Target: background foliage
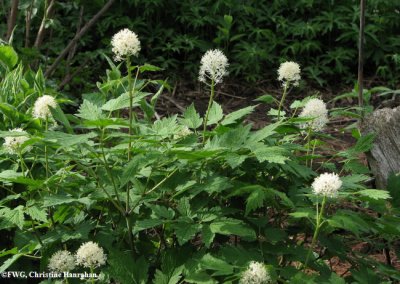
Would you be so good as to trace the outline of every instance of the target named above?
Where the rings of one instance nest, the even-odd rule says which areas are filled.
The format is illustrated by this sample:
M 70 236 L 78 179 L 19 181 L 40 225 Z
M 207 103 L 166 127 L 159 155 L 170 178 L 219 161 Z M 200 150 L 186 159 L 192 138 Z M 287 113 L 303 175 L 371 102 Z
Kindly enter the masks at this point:
M 269 1 L 205 0 L 198 1 L 156 0 L 128 0 L 115 2 L 108 12 L 103 16 L 91 31 L 81 38 L 76 52 L 58 68 L 57 76 L 61 81 L 65 75 L 85 66 L 71 82 L 75 91 L 77 87 L 85 88 L 85 82 L 93 82 L 104 66 L 103 61 L 98 59 L 101 52 L 109 53 L 110 37 L 119 29 L 128 27 L 138 33 L 143 46 L 139 62 L 152 63 L 165 69 L 164 73 L 170 78 L 195 77 L 198 71 L 197 63 L 204 52 L 210 48 L 221 48 L 231 61 L 230 71 L 232 77 L 249 81 L 275 82 L 276 75 L 274 71 L 281 61 L 294 60 L 304 66 L 304 76 L 311 79 L 314 85 L 329 86 L 352 82 L 355 78 L 357 62 L 357 48 L 359 13 L 359 0 L 273 0 Z M 44 0 L 21 0 L 19 6 L 18 25 L 14 32 L 13 44 L 27 61 L 32 62 L 34 55 L 43 65 L 48 65 L 74 35 L 77 28 L 87 21 L 101 8 L 105 1 L 56 1 L 53 15 L 46 22 L 47 27 L 46 40 L 38 49 L 31 47 L 43 16 Z M 400 2 L 389 0 L 372 0 L 367 2 L 366 21 L 366 65 L 365 69 L 366 75 L 374 80 L 383 80 L 393 88 L 399 78 L 400 24 L 399 20 Z M 25 44 L 25 15 L 32 8 L 32 20 L 29 45 Z M 2 18 L 8 11 L 7 4 L 12 1 L 6 1 L 0 11 Z M 4 21 L 0 25 L 0 34 L 4 34 L 6 26 Z

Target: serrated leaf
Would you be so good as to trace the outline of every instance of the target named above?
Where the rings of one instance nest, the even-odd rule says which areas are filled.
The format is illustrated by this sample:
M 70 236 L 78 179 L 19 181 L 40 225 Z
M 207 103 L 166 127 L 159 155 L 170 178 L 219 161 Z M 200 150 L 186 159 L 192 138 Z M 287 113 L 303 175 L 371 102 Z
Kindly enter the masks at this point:
M 246 204 L 245 215 L 247 215 L 251 212 L 263 206 L 265 200 L 267 196 L 265 191 L 261 188 L 257 188 L 250 194 L 246 200 Z
M 200 265 L 201 265 L 203 269 L 213 270 L 217 272 L 213 274 L 216 275 L 228 275 L 232 274 L 233 270 L 233 266 L 221 259 L 215 257 L 208 253 L 204 255 L 200 261 Z
M 112 277 L 117 280 L 121 283 L 125 283 L 144 284 L 148 283 L 148 264 L 143 256 L 136 261 L 132 257 L 130 252 L 120 252 L 122 251 L 111 250 L 111 253 L 107 260 L 110 266 L 109 270 Z
M 211 230 L 209 225 L 204 224 L 202 228 L 201 234 L 202 238 L 202 240 L 207 248 L 209 248 L 212 243 L 214 239 L 215 235 Z
M 253 151 L 256 157 L 259 162 L 263 162 L 267 161 L 271 163 L 284 164 L 284 162 L 290 159 L 286 156 L 287 152 L 284 148 L 277 146 L 267 146 L 263 147 L 257 147 L 257 149 Z
M 263 128 L 255 132 L 251 135 L 249 139 L 249 143 L 259 142 L 260 141 L 266 138 L 267 138 L 275 133 L 275 129 L 281 124 L 279 123 L 276 123 L 265 126 L 264 128 Z
M 87 120 L 91 120 L 92 121 L 101 119 L 105 117 L 101 110 L 98 106 L 87 100 L 84 100 L 79 109 L 79 113 L 76 116 L 80 117 Z
M 41 209 L 40 209 L 36 206 L 32 206 L 25 208 L 25 213 L 31 217 L 34 220 L 40 221 L 45 223 L 46 221 L 47 223 L 47 213 L 45 210 Z
M 19 258 L 23 256 L 24 255 L 19 253 L 14 255 L 10 258 L 9 258 L 5 261 L 4 262 L 0 268 L 0 273 L 2 273 L 8 269 L 12 264 L 16 262 Z
M 191 104 L 185 111 L 181 120 L 180 118 L 180 122 L 185 125 L 189 128 L 194 129 L 196 129 L 202 125 L 203 121 L 203 120 L 197 112 L 194 106 L 194 104 Z
M 5 208 L 4 208 L 0 210 L 0 216 L 4 219 L 1 226 L 0 227 L 4 227 L 2 226 L 10 223 L 16 226 L 20 229 L 22 230 L 23 229 L 24 221 L 24 215 L 23 211 L 24 207 L 20 205 L 13 209 Z
M 221 124 L 224 125 L 228 125 L 234 123 L 238 120 L 252 112 L 253 112 L 256 106 L 250 106 L 246 107 L 228 114 L 222 121 Z
M 72 134 L 73 132 L 72 128 L 66 116 L 58 104 L 55 109 L 50 107 L 50 110 L 54 119 L 61 123 L 65 128 L 67 131 L 67 132 Z
M 174 223 L 175 234 L 177 238 L 180 245 L 184 244 L 193 238 L 197 232 L 199 232 L 201 228 L 201 224 L 195 224 L 184 222 L 180 222 L 175 224 Z
M 140 65 L 139 69 L 141 73 L 148 71 L 153 72 L 162 70 L 162 68 L 149 64 L 145 64 L 141 66 Z
M 367 189 L 356 192 L 356 194 L 357 194 L 368 197 L 372 199 L 378 200 L 379 199 L 389 199 L 391 198 L 389 192 L 384 190 L 372 189 Z
M 207 125 L 210 125 L 218 123 L 223 117 L 223 112 L 222 108 L 219 104 L 214 101 L 213 102 L 210 109 L 207 122 Z
M 85 134 L 77 134 L 79 135 L 69 134 L 65 133 L 56 131 L 49 131 L 44 134 L 45 139 L 58 144 L 59 145 L 65 147 L 70 147 L 74 145 L 86 143 L 88 143 L 90 138 L 93 138 L 97 136 L 96 132 L 92 132 Z

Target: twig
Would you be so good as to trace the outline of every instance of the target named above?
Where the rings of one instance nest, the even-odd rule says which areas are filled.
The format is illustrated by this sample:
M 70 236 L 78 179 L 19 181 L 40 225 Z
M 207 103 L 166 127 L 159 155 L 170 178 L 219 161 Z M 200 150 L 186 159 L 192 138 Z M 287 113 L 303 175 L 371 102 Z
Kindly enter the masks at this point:
M 116 0 L 109 0 L 96 15 L 93 16 L 91 20 L 89 20 L 81 30 L 74 37 L 69 43 L 55 60 L 53 64 L 47 69 L 45 73 L 45 77 L 49 77 L 54 71 L 60 63 L 61 61 L 67 54 L 78 40 L 91 28 L 94 24 L 111 6 L 115 1 Z
M 165 96 L 164 98 L 168 100 L 176 106 L 180 111 L 184 112 L 185 110 L 185 108 L 181 105 L 173 98 L 169 96 Z

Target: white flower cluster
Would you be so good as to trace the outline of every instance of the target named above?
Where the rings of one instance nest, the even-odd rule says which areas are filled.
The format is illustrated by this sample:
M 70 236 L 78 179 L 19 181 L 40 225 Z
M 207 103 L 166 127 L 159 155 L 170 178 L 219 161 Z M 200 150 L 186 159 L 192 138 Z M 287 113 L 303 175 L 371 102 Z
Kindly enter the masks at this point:
M 314 179 L 314 181 L 312 184 L 313 193 L 317 195 L 319 195 L 329 197 L 336 197 L 338 193 L 338 191 L 341 187 L 342 186 L 342 182 L 337 174 L 333 173 L 324 173 Z
M 301 78 L 300 72 L 301 72 L 299 64 L 295 62 L 289 61 L 281 64 L 278 70 L 278 79 L 279 81 L 283 81 L 283 85 L 287 87 L 287 84 L 291 84 L 294 86 L 298 86 Z
M 115 60 L 120 61 L 125 59 L 130 56 L 137 56 L 141 49 L 140 43 L 137 34 L 126 28 L 116 33 L 112 38 L 111 43 L 112 47 L 112 51 L 115 55 Z
M 76 263 L 81 266 L 89 268 L 94 267 L 100 267 L 100 266 L 105 264 L 106 262 L 106 255 L 105 255 L 103 250 L 98 244 L 91 241 L 85 243 L 80 246 L 76 253 Z
M 21 145 L 29 139 L 28 133 L 22 129 L 20 128 L 16 128 L 9 131 L 12 132 L 18 132 L 24 135 L 19 136 L 14 136 L 4 137 L 5 141 L 3 145 L 6 151 L 10 154 L 18 154 L 21 149 Z M 26 150 L 30 150 L 30 147 L 27 147 Z
M 53 108 L 57 108 L 57 103 L 54 97 L 48 95 L 44 95 L 44 96 L 39 97 L 36 101 L 33 108 L 33 116 L 36 118 L 40 118 L 44 119 L 48 118 L 52 119 L 52 115 L 49 107 Z
M 60 250 L 53 254 L 49 261 L 48 267 L 50 271 L 63 273 L 61 272 L 67 272 L 73 270 L 75 267 L 75 257 L 68 251 L 64 250 Z
M 199 74 L 199 81 L 202 82 L 207 83 L 207 81 L 212 80 L 216 84 L 221 83 L 223 78 L 227 73 L 227 68 L 229 64 L 227 58 L 222 51 L 216 49 L 214 50 L 209 50 L 205 53 L 201 59 L 201 64 Z
M 239 282 L 241 284 L 262 284 L 271 283 L 271 278 L 265 267 L 263 263 L 257 262 L 252 261 L 246 271 L 243 273 L 241 278 Z
M 313 120 L 306 123 L 301 127 L 306 128 L 308 127 L 315 131 L 322 131 L 326 125 L 329 120 L 328 117 L 328 113 L 326 105 L 322 100 L 316 98 L 312 98 L 314 99 L 311 99 L 307 102 L 299 116 L 299 117 L 304 118 L 313 118 Z

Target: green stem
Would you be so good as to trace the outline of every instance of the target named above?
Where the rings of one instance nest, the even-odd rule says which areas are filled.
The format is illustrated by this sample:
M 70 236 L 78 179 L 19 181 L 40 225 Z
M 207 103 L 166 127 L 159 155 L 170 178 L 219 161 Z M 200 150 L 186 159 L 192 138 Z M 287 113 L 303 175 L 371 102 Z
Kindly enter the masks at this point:
M 95 282 L 93 275 L 94 274 L 94 270 L 93 266 L 90 267 L 91 277 L 91 283 L 94 284 Z
M 45 155 L 45 165 L 46 175 L 46 179 L 50 178 L 49 177 L 49 168 L 48 164 L 49 166 L 48 159 L 48 151 L 47 146 L 46 144 L 44 149 Z M 48 129 L 48 117 L 46 117 L 45 124 L 45 130 L 47 133 Z
M 131 158 L 131 153 L 132 141 L 131 136 L 133 133 L 133 128 L 132 126 L 134 117 L 133 112 L 133 103 L 134 89 L 135 89 L 138 76 L 139 72 L 139 67 L 137 67 L 136 75 L 133 83 L 132 85 L 131 67 L 131 63 L 129 57 L 128 57 L 126 62 L 128 74 L 128 82 L 129 102 L 129 134 L 128 155 L 128 162 Z
M 326 202 L 326 196 L 324 196 L 323 199 L 320 212 L 318 212 L 318 202 L 317 200 L 316 211 L 317 211 L 316 218 L 316 227 L 313 236 L 312 242 L 310 248 L 308 252 L 304 266 L 306 268 L 310 257 L 317 240 L 319 233 L 320 230 L 322 226 L 322 222 L 323 214 Z
M 284 88 L 283 94 L 281 100 L 279 104 L 278 111 L 278 120 L 280 120 L 280 115 L 283 104 L 283 103 L 285 100 L 287 93 L 288 83 L 285 83 Z
M 205 143 L 205 135 L 208 119 L 209 113 L 213 100 L 215 92 L 214 87 L 215 89 L 215 83 L 213 79 L 211 82 L 211 93 L 207 109 L 206 114 L 204 121 L 203 130 L 203 146 Z
M 312 134 L 311 131 L 312 130 L 310 126 L 308 129 L 308 130 L 306 138 L 307 140 L 307 151 L 306 158 L 307 156 L 306 161 L 306 166 L 308 166 L 308 158 L 310 150 L 310 143 Z
M 312 170 L 313 162 L 313 158 L 315 151 L 317 141 L 315 139 L 314 141 L 312 150 L 311 157 L 312 155 L 310 163 L 310 167 Z

